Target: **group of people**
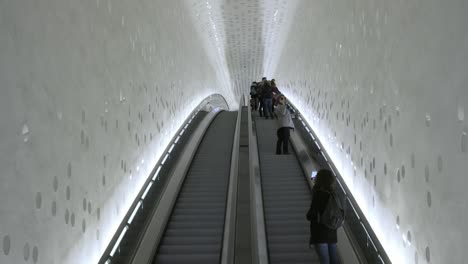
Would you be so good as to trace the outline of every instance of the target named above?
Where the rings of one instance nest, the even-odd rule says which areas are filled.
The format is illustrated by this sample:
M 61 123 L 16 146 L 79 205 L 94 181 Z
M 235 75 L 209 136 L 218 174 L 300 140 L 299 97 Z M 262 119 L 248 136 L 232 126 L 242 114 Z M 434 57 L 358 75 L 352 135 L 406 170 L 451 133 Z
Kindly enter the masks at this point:
M 251 102 L 251 107 L 253 111 L 259 111 L 260 117 L 265 117 L 265 119 L 277 119 L 278 123 L 277 136 L 278 138 L 276 146 L 276 154 L 279 155 L 283 154 L 288 156 L 289 152 L 288 146 L 290 134 L 290 130 L 294 128 L 294 124 L 290 113 L 286 104 L 286 98 L 278 89 L 275 79 L 269 80 L 264 76 L 260 82 L 253 82 L 250 88 Z
M 265 77 L 263 77 L 261 82 L 253 82 L 250 88 L 251 104 L 252 110 L 258 110 L 262 118 L 263 115 L 266 119 L 270 118 L 274 119 L 274 108 L 275 104 L 278 104 L 278 100 L 280 93 L 279 89 L 277 88 L 275 79 L 269 80 Z
M 312 200 L 310 208 L 307 214 L 307 218 L 310 222 L 310 239 L 309 243 L 311 248 L 315 249 L 319 257 L 321 264 L 335 264 L 340 262 L 337 252 L 337 228 L 341 225 L 344 220 L 344 212 L 341 203 L 337 197 L 335 189 L 336 183 L 335 177 L 331 171 L 326 169 L 321 169 L 316 175 L 312 192 Z M 251 98 L 251 107 L 253 111 L 259 111 L 259 115 L 267 119 L 277 119 L 278 126 L 277 134 L 276 155 L 289 154 L 288 146 L 290 135 L 290 130 L 294 128 L 294 124 L 289 110 L 286 104 L 286 97 L 279 90 L 274 79 L 270 80 L 263 76 L 262 81 L 252 83 L 250 92 Z

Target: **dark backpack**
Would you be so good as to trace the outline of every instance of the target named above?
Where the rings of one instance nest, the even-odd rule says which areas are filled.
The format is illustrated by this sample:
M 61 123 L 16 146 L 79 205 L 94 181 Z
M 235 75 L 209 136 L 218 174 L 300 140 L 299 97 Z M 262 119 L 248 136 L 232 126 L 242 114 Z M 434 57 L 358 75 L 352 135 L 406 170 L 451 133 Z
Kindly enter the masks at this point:
M 326 226 L 331 229 L 337 229 L 343 225 L 345 217 L 344 210 L 341 201 L 337 198 L 335 194 L 331 193 L 329 193 L 330 195 L 324 211 L 322 215 L 319 218 L 319 223 L 320 223 Z
M 250 91 L 250 95 L 253 96 L 257 95 L 257 91 L 256 86 L 251 86 Z

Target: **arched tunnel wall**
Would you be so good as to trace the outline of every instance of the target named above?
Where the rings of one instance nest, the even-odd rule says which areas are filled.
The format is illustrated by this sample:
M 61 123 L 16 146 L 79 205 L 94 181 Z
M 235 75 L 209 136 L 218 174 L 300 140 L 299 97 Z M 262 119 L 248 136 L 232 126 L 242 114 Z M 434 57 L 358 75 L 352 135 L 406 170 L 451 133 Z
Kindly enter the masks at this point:
M 213 93 L 222 93 L 231 105 L 235 105 L 230 91 L 208 59 L 204 44 L 183 1 L 122 1 L 118 0 L 54 1 L 0 1 L 0 125 L 0 263 L 96 263 L 145 179 L 173 135 L 191 111 L 207 96 Z
M 220 36 L 220 23 L 230 14 L 244 14 L 240 8 L 254 8 L 255 21 L 273 21 L 268 26 L 292 24 L 290 30 L 278 30 L 278 41 L 285 39 L 282 51 L 269 47 L 254 29 L 245 47 L 252 52 L 235 54 L 248 57 L 256 73 L 265 59 L 255 51 L 267 49 L 268 61 L 278 61 L 276 74 L 264 73 L 277 79 L 280 88 L 301 111 L 320 137 L 394 263 L 464 263 L 463 247 L 468 231 L 463 222 L 467 217 L 467 140 L 468 126 L 465 115 L 468 99 L 468 31 L 467 1 L 450 0 L 446 1 L 428 0 L 394 1 L 373 0 L 287 1 L 259 0 L 255 3 L 202 1 L 132 1 L 110 0 L 62 1 L 3 0 L 0 4 L 0 248 L 0 263 L 92 263 L 98 259 L 145 178 L 176 130 L 194 107 L 209 94 L 221 93 L 233 107 L 239 87 L 232 91 L 230 73 L 222 54 L 238 47 L 233 43 L 211 43 Z M 296 8 L 293 16 L 270 10 Z M 212 11 L 226 10 L 216 16 L 212 20 Z
M 306 117 L 326 147 L 385 248 L 393 263 L 466 263 L 463 249 L 468 232 L 465 222 L 468 216 L 467 172 L 468 168 L 467 138 L 468 126 L 465 114 L 468 100 L 468 81 L 466 71 L 468 67 L 468 6 L 466 1 L 386 1 L 348 0 L 314 1 L 305 0 L 300 2 L 278 65 L 275 76 L 284 92 Z

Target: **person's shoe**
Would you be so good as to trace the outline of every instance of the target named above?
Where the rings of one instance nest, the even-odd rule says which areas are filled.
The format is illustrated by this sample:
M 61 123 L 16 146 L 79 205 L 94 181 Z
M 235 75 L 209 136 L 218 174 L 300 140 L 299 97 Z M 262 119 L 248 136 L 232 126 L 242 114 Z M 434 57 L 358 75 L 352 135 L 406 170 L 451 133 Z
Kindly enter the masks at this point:
M 285 153 L 282 154 L 284 155 L 290 155 L 290 153 L 289 152 L 285 152 Z

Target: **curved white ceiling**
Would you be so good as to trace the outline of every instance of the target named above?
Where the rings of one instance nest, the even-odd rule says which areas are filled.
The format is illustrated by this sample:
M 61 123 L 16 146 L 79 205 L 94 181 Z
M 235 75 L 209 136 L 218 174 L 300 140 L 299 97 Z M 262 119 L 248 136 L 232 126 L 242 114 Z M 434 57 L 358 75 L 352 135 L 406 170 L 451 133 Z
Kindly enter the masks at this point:
M 205 44 L 206 51 L 216 68 L 225 76 L 226 84 L 230 86 L 236 94 L 236 99 L 242 93 L 246 92 L 252 81 L 258 80 L 265 76 L 272 78 L 282 52 L 282 48 L 285 43 L 298 0 L 231 0 L 209 1 L 185 0 L 194 18 L 196 25 Z

